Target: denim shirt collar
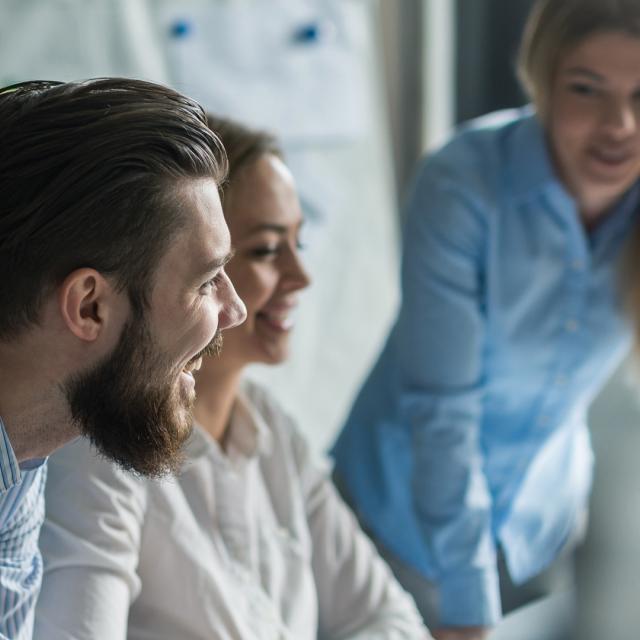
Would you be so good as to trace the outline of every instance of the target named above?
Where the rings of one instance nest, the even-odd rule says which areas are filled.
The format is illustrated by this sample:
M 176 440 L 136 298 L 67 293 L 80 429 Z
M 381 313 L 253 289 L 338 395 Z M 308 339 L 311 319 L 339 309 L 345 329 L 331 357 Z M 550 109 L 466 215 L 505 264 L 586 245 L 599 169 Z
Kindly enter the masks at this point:
M 575 208 L 575 201 L 563 184 L 558 178 L 554 168 L 544 129 L 531 105 L 522 109 L 526 116 L 520 122 L 507 140 L 507 157 L 509 158 L 510 178 L 509 182 L 512 186 L 512 197 L 517 200 L 530 198 L 544 193 L 557 211 L 578 213 Z M 611 214 L 603 221 L 594 235 L 600 240 L 607 240 L 627 231 L 632 219 L 636 216 L 640 201 L 640 179 L 624 194 L 614 206 Z
M 569 195 L 559 181 L 553 167 L 550 151 L 548 147 L 544 130 L 533 108 L 529 106 L 522 109 L 527 116 L 518 123 L 512 134 L 507 140 L 507 149 L 508 165 L 510 169 L 510 181 L 513 191 L 512 195 L 517 199 L 526 198 L 538 193 L 542 190 L 560 188 L 570 199 Z

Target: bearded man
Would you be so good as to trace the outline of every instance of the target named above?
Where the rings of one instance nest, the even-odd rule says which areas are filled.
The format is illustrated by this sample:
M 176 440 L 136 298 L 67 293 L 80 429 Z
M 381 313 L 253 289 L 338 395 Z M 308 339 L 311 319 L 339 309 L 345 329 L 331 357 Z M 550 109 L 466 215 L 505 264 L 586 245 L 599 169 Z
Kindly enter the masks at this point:
M 37 544 L 44 508 L 45 456 L 79 434 L 88 437 L 101 453 L 133 472 L 157 476 L 177 469 L 182 445 L 191 431 L 194 384 L 192 373 L 203 355 L 220 347 L 220 331 L 243 321 L 246 312 L 223 268 L 231 253 L 229 233 L 222 214 L 217 188 L 227 172 L 223 148 L 207 126 L 200 105 L 171 89 L 143 81 L 107 78 L 74 83 L 28 82 L 0 89 L 0 332 L 0 639 L 31 639 L 34 607 L 43 571 Z

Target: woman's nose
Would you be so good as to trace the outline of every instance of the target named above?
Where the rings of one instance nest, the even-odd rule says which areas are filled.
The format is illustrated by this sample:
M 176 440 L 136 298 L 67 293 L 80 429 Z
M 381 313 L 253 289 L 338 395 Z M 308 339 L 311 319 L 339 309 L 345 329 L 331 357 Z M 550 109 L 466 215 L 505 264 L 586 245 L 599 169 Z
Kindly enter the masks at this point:
M 618 98 L 610 100 L 605 113 L 604 124 L 608 132 L 617 138 L 622 139 L 634 134 L 638 131 L 638 122 L 639 112 L 634 100 Z
M 300 253 L 296 250 L 293 250 L 290 256 L 286 274 L 287 279 L 290 284 L 289 288 L 292 290 L 299 290 L 308 287 L 311 283 L 311 278 L 301 259 Z

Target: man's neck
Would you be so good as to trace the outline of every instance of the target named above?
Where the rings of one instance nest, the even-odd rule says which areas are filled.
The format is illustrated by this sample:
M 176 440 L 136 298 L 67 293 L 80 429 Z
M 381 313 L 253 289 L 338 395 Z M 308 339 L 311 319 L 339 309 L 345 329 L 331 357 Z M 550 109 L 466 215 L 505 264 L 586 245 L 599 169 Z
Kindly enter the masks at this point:
M 73 425 L 63 391 L 56 387 L 46 388 L 44 381 L 34 379 L 30 381 L 23 380 L 19 377 L 11 377 L 8 371 L 0 366 L 0 414 L 13 451 L 19 463 L 29 459 L 46 457 L 58 448 L 78 435 L 77 430 Z

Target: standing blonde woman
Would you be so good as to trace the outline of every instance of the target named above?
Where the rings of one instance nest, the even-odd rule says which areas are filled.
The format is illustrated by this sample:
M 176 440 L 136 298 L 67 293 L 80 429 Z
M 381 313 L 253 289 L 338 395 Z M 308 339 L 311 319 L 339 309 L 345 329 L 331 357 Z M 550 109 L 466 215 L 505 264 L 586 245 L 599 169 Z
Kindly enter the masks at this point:
M 629 348 L 629 331 L 621 314 L 617 283 L 619 258 L 638 216 L 640 161 L 640 3 L 636 0 L 540 0 L 529 17 L 520 53 L 520 75 L 533 103 L 533 108 L 492 114 L 466 126 L 447 145 L 422 161 L 408 201 L 402 276 L 403 304 L 383 352 L 362 390 L 335 447 L 336 477 L 405 586 L 412 592 L 436 639 L 482 639 L 505 611 L 546 592 L 561 555 L 583 531 L 592 476 L 592 452 L 585 419 L 588 405 Z
M 287 640 L 426 640 L 430 638 L 409 595 L 402 590 L 332 486 L 327 467 L 313 455 L 291 419 L 264 389 L 241 379 L 248 363 L 277 364 L 286 359 L 300 292 L 310 283 L 297 251 L 302 217 L 294 182 L 270 136 L 210 116 L 209 125 L 220 137 L 229 157 L 229 177 L 222 203 L 235 254 L 225 269 L 247 307 L 247 321 L 234 331 L 224 332 L 224 345 L 219 357 L 204 357 L 196 379 L 195 429 L 185 449 L 185 466 L 177 477 L 160 483 L 133 477 L 94 455 L 85 442 L 77 442 L 51 458 L 46 517 L 42 539 L 45 576 L 36 618 L 36 637 L 45 640 L 270 640 L 276 638 Z M 201 283 L 203 297 L 222 284 L 216 278 Z

